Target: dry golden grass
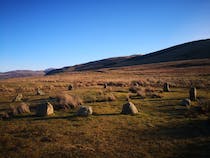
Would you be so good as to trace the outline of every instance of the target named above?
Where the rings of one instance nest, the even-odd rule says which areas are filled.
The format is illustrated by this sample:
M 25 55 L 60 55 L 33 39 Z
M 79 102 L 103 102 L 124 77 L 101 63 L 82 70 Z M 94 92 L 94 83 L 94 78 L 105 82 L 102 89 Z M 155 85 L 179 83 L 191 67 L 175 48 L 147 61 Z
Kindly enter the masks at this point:
M 66 93 L 62 93 L 62 92 L 58 94 L 57 94 L 56 98 L 58 102 L 57 107 L 59 109 L 66 109 L 75 108 L 79 106 L 80 104 L 81 106 L 83 102 L 81 98 L 77 96 L 70 95 Z
M 12 100 L 18 92 L 23 94 L 23 101 L 30 104 L 31 114 L 18 115 L 10 119 L 6 119 L 0 120 L 0 157 L 5 158 L 9 157 L 18 158 L 28 157 L 33 158 L 48 157 L 52 158 L 87 157 L 120 157 L 124 158 L 133 157 L 150 158 L 154 157 L 158 158 L 179 157 L 210 157 L 210 126 L 207 107 L 203 102 L 205 112 L 198 113 L 196 107 L 200 105 L 199 100 L 210 100 L 210 66 L 197 66 L 181 68 L 174 67 L 174 62 L 169 63 L 154 64 L 126 67 L 120 69 L 104 70 L 101 72 L 74 72 L 67 74 L 61 74 L 52 76 L 19 78 L 3 80 L 0 81 L 0 113 L 7 111 Z M 83 100 L 83 105 L 93 107 L 93 115 L 87 118 L 75 117 L 76 109 L 60 110 L 56 110 L 54 116 L 42 117 L 38 117 L 34 116 L 36 106 L 48 101 L 52 103 L 54 106 L 58 104 L 56 97 L 58 93 L 65 99 L 59 104 L 72 103 L 77 102 L 76 95 Z M 197 87 L 198 95 L 198 101 L 192 102 L 192 107 L 189 109 L 180 105 L 181 100 L 189 97 L 188 91 L 191 84 Z M 120 114 L 122 106 L 128 99 L 129 94 L 129 100 L 133 102 L 139 110 L 139 114 L 134 116 Z M 163 83 L 169 82 L 171 86 L 171 92 L 162 92 Z M 46 93 L 42 96 L 37 96 L 35 90 L 38 86 Z M 136 93 L 130 93 L 129 89 L 134 83 L 138 84 Z M 73 84 L 74 88 L 70 92 L 68 89 L 69 84 Z M 105 90 L 103 86 L 106 82 L 108 86 Z M 15 105 L 19 103 L 12 103 Z

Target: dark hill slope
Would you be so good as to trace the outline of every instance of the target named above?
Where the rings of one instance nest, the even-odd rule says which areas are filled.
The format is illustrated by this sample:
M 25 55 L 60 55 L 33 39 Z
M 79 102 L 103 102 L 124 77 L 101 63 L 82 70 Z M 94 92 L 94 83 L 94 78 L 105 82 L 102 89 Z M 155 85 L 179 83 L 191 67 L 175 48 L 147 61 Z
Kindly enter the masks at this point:
M 165 62 L 182 60 L 199 59 L 210 58 L 210 39 L 206 40 L 203 40 L 191 42 L 175 46 L 165 49 L 152 53 L 141 56 L 137 56 L 124 61 L 121 63 L 119 63 L 119 66 L 133 65 L 144 64 L 154 63 Z
M 109 68 L 113 66 L 113 67 L 119 63 L 120 63 L 127 59 L 134 57 L 132 56 L 128 56 L 126 57 L 122 57 L 110 58 L 96 61 L 90 62 L 83 64 L 72 66 L 65 67 L 60 69 L 56 69 L 51 71 L 46 74 L 49 75 L 50 75 L 63 72 L 80 71 L 96 70 L 98 69 L 105 68 Z
M 165 49 L 152 53 L 144 55 L 139 55 L 124 57 L 120 57 L 105 59 L 97 61 L 87 63 L 73 66 L 71 67 L 65 67 L 60 69 L 56 69 L 47 73 L 47 75 L 55 74 L 57 73 L 64 72 L 79 71 L 92 70 L 96 70 L 104 68 L 120 67 L 125 66 L 137 65 L 155 63 L 165 62 L 174 61 L 184 60 L 199 59 L 210 58 L 210 39 L 205 39 L 207 40 L 202 40 L 190 42 L 182 44 Z

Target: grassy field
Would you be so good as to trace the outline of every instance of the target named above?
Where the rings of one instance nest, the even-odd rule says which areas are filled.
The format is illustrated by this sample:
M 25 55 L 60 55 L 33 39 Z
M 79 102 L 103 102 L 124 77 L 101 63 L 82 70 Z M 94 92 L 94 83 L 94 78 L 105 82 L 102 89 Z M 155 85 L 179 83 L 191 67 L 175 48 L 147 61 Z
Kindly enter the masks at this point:
M 173 63 L 126 67 L 120 69 L 104 69 L 99 71 L 85 72 L 77 72 L 50 76 L 9 79 L 0 81 L 0 112 L 8 111 L 10 105 L 12 100 L 18 92 L 23 94 L 23 101 L 30 104 L 31 114 L 18 115 L 6 120 L 0 120 L 0 157 L 5 158 L 42 158 L 95 157 L 119 157 L 126 158 L 130 157 L 151 158 L 187 157 L 202 158 L 210 157 L 210 126 L 208 115 L 191 110 L 195 107 L 199 105 L 199 100 L 210 100 L 210 66 L 205 66 L 173 67 Z M 92 106 L 94 112 L 92 116 L 86 117 L 78 117 L 74 115 L 77 109 L 61 110 L 56 110 L 54 116 L 40 117 L 35 116 L 35 107 L 39 104 L 49 101 L 56 106 L 55 96 L 62 93 L 78 96 L 83 100 L 83 105 Z M 198 100 L 192 103 L 192 108 L 190 109 L 180 105 L 181 100 L 189 97 L 188 93 L 190 85 L 197 86 Z M 129 95 L 130 101 L 135 104 L 139 111 L 138 115 L 124 115 L 120 114 L 122 107 L 127 101 Z M 129 88 L 133 86 L 133 83 L 138 83 L 138 87 L 150 93 L 143 99 L 135 93 L 130 93 Z M 163 82 L 168 82 L 171 86 L 171 92 L 162 92 Z M 38 87 L 44 91 L 46 95 L 40 96 L 36 95 L 35 90 Z M 68 89 L 68 84 L 72 84 L 74 88 L 70 92 Z M 105 89 L 102 87 L 105 82 L 109 86 Z M 151 94 L 155 94 L 160 97 L 152 97 Z M 114 99 L 109 99 L 109 96 L 114 96 Z

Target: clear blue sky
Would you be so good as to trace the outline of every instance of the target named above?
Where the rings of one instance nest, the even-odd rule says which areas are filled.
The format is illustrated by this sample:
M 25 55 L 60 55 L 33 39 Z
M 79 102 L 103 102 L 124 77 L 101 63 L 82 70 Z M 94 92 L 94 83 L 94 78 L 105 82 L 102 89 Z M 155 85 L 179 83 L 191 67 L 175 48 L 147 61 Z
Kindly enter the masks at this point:
M 185 42 L 202 39 L 210 38 L 210 0 L 122 0 L 0 0 L 0 72 L 19 69 L 26 69 L 39 70 L 51 67 L 57 68 L 110 57 L 149 53 L 154 51 Z

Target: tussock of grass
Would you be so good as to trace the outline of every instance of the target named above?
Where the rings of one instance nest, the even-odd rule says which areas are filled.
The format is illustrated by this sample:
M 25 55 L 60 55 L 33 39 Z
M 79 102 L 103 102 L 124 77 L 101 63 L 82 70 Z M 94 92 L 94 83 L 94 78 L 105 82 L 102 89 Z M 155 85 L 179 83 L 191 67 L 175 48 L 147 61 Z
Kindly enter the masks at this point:
M 77 96 L 70 95 L 65 93 L 59 93 L 61 94 L 57 94 L 56 98 L 58 102 L 58 105 L 57 103 L 56 108 L 61 109 L 72 109 L 78 107 L 80 104 L 81 106 L 83 102 L 81 98 Z

